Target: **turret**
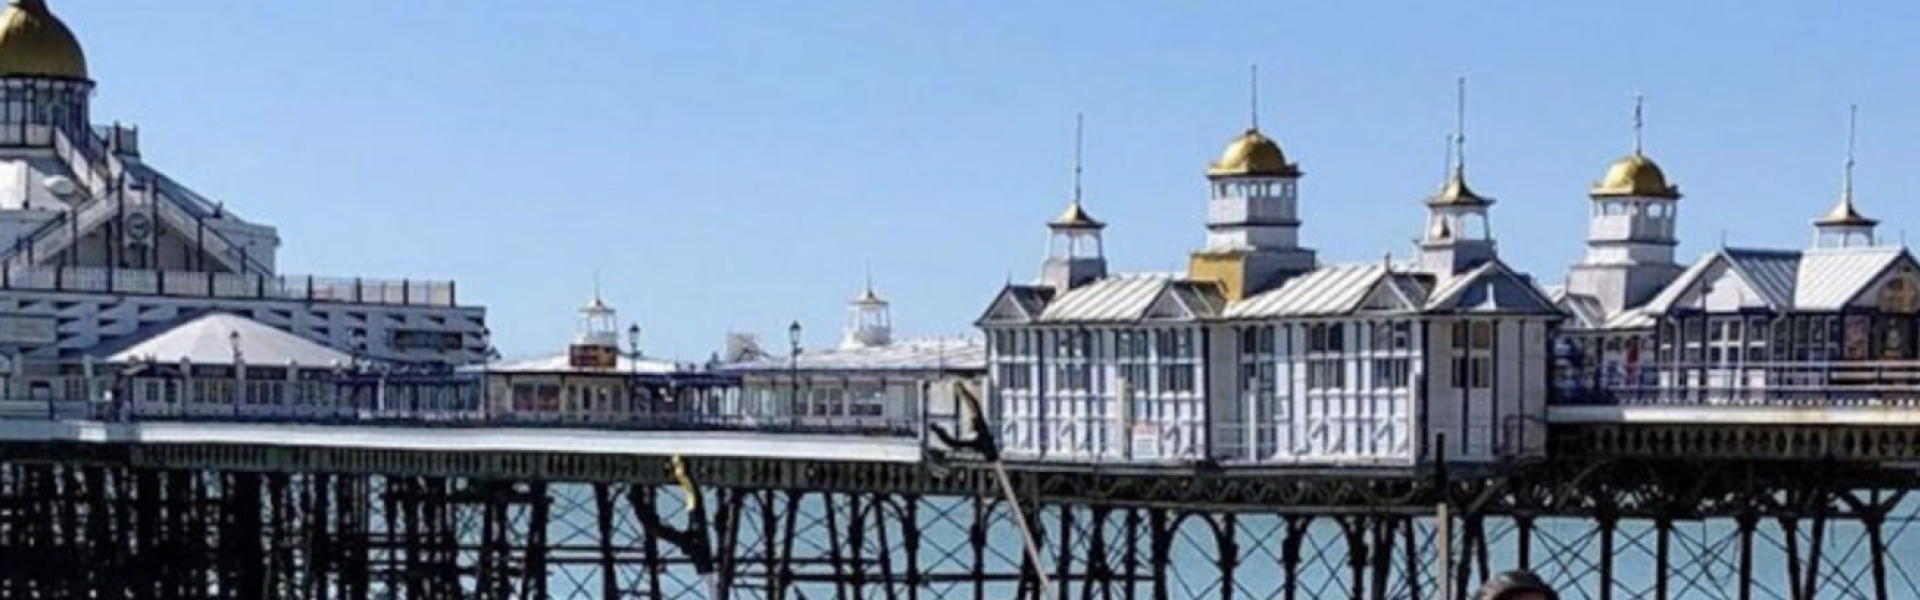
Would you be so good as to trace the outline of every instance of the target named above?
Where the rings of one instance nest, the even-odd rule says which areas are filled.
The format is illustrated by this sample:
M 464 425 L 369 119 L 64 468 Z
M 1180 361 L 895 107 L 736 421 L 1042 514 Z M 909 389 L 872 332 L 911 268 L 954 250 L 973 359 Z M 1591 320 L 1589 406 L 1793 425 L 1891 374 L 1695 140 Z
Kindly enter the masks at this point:
M 1612 163 L 1605 175 L 1589 192 L 1590 212 L 1587 249 L 1582 260 L 1571 268 L 1567 283 L 1568 294 L 1592 297 L 1611 315 L 1645 303 L 1684 271 L 1675 260 L 1677 209 L 1681 194 L 1678 187 L 1670 184 L 1662 169 L 1642 151 L 1643 105 L 1635 99 L 1632 153 Z
M 892 331 L 890 309 L 890 304 L 879 296 L 869 279 L 861 293 L 849 303 L 849 321 L 840 347 L 851 349 L 888 346 L 892 341 Z
M 1444 281 L 1498 257 L 1492 236 L 1489 212 L 1495 200 L 1473 192 L 1467 181 L 1465 163 L 1464 104 L 1464 80 L 1460 80 L 1458 115 L 1455 134 L 1450 137 L 1451 155 L 1446 179 L 1437 193 L 1426 200 L 1428 216 L 1419 244 L 1420 264 L 1423 270 Z
M 1877 244 L 1876 231 L 1879 222 L 1860 213 L 1855 206 L 1853 172 L 1855 164 L 1855 146 L 1857 115 L 1857 107 L 1850 111 L 1849 134 L 1847 156 L 1843 170 L 1843 183 L 1841 192 L 1835 206 L 1825 215 L 1815 221 L 1815 237 L 1814 244 L 1816 248 L 1836 248 L 1869 247 Z
M 1083 205 L 1081 184 L 1082 164 L 1083 120 L 1077 118 L 1072 197 L 1067 209 L 1048 223 L 1049 235 L 1049 255 L 1042 267 L 1041 284 L 1054 288 L 1059 294 L 1107 276 L 1102 236 L 1105 225 L 1087 212 Z
M 1279 143 L 1263 134 L 1258 127 L 1257 92 L 1254 116 L 1247 129 L 1230 142 L 1217 161 L 1210 164 L 1206 173 L 1209 189 L 1205 246 L 1190 256 L 1189 279 L 1218 281 L 1228 301 L 1235 301 L 1279 286 L 1288 278 L 1315 268 L 1316 255 L 1299 244 L 1298 183 L 1303 174 L 1296 163 L 1289 162 Z

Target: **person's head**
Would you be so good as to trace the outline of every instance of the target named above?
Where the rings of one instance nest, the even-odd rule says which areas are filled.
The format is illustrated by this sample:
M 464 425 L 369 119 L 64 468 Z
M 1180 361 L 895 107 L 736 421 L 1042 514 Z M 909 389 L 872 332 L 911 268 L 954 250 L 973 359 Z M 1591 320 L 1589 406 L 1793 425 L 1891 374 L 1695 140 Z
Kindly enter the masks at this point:
M 1495 575 L 1482 586 L 1474 600 L 1559 600 L 1558 595 L 1539 576 L 1527 571 L 1510 571 Z

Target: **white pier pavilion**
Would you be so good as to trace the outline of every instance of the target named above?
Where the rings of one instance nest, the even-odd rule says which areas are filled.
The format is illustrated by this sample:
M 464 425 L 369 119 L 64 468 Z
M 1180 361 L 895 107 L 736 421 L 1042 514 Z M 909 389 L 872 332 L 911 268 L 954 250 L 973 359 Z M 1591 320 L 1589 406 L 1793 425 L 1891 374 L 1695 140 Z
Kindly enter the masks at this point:
M 480 360 L 488 345 L 482 308 L 459 304 L 453 282 L 289 275 L 276 260 L 281 240 L 274 227 L 200 194 L 156 168 L 141 151 L 139 130 L 120 124 L 95 126 L 90 108 L 96 87 L 79 41 L 41 0 L 16 0 L 0 16 L 0 359 L 9 364 L 0 396 L 39 397 L 69 393 L 62 381 L 82 374 L 83 362 L 104 360 L 104 351 L 214 313 L 236 315 L 334 350 L 394 364 L 455 366 Z

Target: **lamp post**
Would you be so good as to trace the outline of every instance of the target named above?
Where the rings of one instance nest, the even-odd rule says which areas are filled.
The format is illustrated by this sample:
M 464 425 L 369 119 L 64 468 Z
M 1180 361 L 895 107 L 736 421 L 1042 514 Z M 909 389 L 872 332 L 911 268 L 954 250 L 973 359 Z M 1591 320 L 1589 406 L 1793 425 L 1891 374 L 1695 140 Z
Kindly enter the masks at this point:
M 239 420 L 241 413 L 241 407 L 246 394 L 246 373 L 243 354 L 241 347 L 241 335 L 239 331 L 229 331 L 228 340 L 231 352 L 232 366 L 234 370 L 236 382 L 235 393 L 232 398 L 234 419 Z
M 801 352 L 801 340 L 803 331 L 800 323 L 796 320 L 791 323 L 788 329 L 790 347 L 789 374 L 790 400 L 789 415 L 792 423 L 798 425 L 801 414 L 801 404 L 799 396 L 799 379 L 798 358 Z
M 641 388 L 639 380 L 639 361 L 641 357 L 641 341 L 642 329 L 637 323 L 633 323 L 627 328 L 628 358 L 628 374 L 627 381 L 628 409 L 630 413 L 638 413 L 641 403 Z M 650 405 L 647 413 L 652 413 Z

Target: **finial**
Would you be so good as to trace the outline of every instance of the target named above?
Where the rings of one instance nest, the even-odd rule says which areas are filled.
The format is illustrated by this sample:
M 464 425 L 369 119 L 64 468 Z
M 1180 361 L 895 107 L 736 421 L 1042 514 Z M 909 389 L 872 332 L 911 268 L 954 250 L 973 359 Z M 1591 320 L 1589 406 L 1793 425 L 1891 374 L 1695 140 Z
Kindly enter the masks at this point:
M 1077 206 L 1082 200 L 1083 145 L 1084 137 L 1084 113 L 1076 113 L 1076 122 L 1074 156 L 1073 163 L 1073 186 L 1072 203 Z
M 1643 140 L 1644 118 L 1643 112 L 1644 96 L 1636 93 L 1634 103 L 1632 130 L 1632 143 L 1634 155 L 1638 156 L 1643 153 Z
M 1857 121 L 1858 105 L 1850 105 L 1848 138 L 1846 159 L 1844 163 L 1842 200 L 1844 204 L 1851 205 L 1853 201 L 1854 179 L 1854 170 L 1856 162 Z
M 870 258 L 864 264 L 864 289 L 865 295 L 871 296 L 875 294 L 873 282 L 873 272 Z
M 1250 86 L 1249 90 L 1250 98 L 1250 128 L 1254 130 L 1258 130 L 1259 100 L 1259 74 L 1257 63 L 1250 66 Z
M 1454 169 L 1459 170 L 1464 170 L 1465 158 L 1466 136 L 1464 129 L 1466 105 L 1466 77 L 1458 77 L 1457 82 L 1456 113 L 1456 127 L 1453 141 L 1456 147 L 1454 154 Z

